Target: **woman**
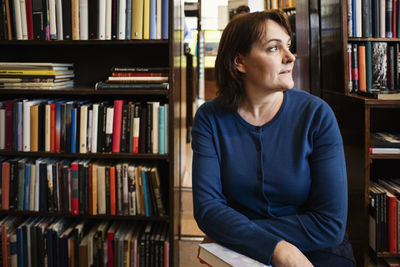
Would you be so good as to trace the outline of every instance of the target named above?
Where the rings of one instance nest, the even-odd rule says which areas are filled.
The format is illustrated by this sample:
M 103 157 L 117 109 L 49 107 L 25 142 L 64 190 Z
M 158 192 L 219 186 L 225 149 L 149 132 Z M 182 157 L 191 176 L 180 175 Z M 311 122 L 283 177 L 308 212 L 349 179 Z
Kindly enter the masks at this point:
M 324 101 L 303 91 L 293 89 L 292 71 L 295 59 L 294 55 L 289 51 L 291 31 L 286 16 L 277 11 L 238 15 L 228 24 L 221 37 L 215 68 L 218 90 L 218 97 L 202 105 L 196 113 L 193 129 L 193 182 L 194 216 L 199 226 L 207 235 L 221 244 L 260 261 L 275 266 L 355 266 L 351 246 L 345 237 L 347 210 L 347 180 L 342 141 L 336 120 L 332 111 Z

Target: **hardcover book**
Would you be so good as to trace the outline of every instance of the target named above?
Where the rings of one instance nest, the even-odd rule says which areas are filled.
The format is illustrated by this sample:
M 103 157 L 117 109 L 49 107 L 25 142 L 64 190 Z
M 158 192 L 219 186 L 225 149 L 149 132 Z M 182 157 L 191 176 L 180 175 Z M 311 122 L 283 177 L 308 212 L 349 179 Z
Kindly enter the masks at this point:
M 229 249 L 215 242 L 209 243 L 202 243 L 199 245 L 198 258 L 201 262 L 213 267 L 231 267 L 235 266 L 248 267 L 265 267 L 270 266 L 259 262 L 251 258 L 239 253 Z

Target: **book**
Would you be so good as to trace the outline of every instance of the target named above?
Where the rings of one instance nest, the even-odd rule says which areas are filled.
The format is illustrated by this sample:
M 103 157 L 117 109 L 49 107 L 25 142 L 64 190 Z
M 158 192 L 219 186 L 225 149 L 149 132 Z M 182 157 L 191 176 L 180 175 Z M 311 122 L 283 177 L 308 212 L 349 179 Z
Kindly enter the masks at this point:
M 263 267 L 270 266 L 259 262 L 251 258 L 239 253 L 225 247 L 219 244 L 214 242 L 204 243 L 199 244 L 198 256 L 197 256 L 199 260 L 209 266 L 218 267 L 229 267 L 233 266 L 250 267 Z
M 121 90 L 142 89 L 158 89 L 162 90 L 170 88 L 168 83 L 113 83 L 101 82 L 97 82 L 95 85 L 95 89 L 98 90 L 111 90 L 109 89 L 116 90 L 114 89 Z
M 400 154 L 400 148 L 369 148 L 369 153 L 372 154 Z
M 370 138 L 371 143 L 371 147 L 378 148 L 400 148 L 400 134 L 398 133 L 378 132 L 373 132 L 375 133 L 371 133 L 371 140 Z
M 135 82 L 133 81 L 139 82 L 143 82 L 147 81 L 155 83 L 159 82 L 161 83 L 166 82 L 168 81 L 168 77 L 146 76 L 109 76 L 108 81 L 112 82 L 117 81 L 124 81 Z M 1 75 L 1 71 L 0 69 L 0 73 Z

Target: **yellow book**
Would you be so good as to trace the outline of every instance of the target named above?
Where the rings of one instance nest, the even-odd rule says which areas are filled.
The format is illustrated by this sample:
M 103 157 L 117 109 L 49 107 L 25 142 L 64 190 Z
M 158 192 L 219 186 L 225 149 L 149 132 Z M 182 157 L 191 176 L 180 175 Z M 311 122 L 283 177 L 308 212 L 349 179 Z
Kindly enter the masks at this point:
M 143 39 L 143 1 L 145 0 L 132 0 L 132 15 L 131 34 L 131 38 L 134 39 Z
M 47 75 L 51 76 L 49 75 L 55 76 L 53 75 L 69 74 L 73 74 L 73 70 L 42 70 L 22 69 L 14 70 L 10 69 L 6 70 L 7 69 L 1 69 L 0 71 L 0 75 Z
M 150 38 L 149 34 L 150 30 L 150 0 L 143 0 L 143 10 L 144 8 L 143 17 L 143 39 L 148 39 Z

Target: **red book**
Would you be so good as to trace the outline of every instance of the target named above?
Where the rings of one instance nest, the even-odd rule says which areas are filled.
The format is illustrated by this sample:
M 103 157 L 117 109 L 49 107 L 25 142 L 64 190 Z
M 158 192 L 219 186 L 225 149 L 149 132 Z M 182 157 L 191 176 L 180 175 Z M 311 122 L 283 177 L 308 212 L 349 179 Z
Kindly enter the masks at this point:
M 6 131 L 5 136 L 6 134 L 5 146 L 5 150 L 9 150 L 10 151 L 12 150 L 13 134 L 13 105 L 15 101 L 16 100 L 7 100 L 6 102 L 5 100 L 6 110 Z
M 9 184 L 10 176 L 9 178 L 10 170 L 10 163 L 6 161 L 2 163 L 2 172 L 1 189 L 2 191 L 1 202 L 2 200 L 1 205 L 2 210 L 8 210 L 9 208 Z
M 50 104 L 50 152 L 55 152 L 55 134 L 56 116 L 56 105 L 57 104 L 54 103 Z
M 115 171 L 115 167 L 110 167 L 110 211 L 111 215 L 116 215 L 116 184 Z
M 122 109 L 124 101 L 125 100 L 114 100 L 114 114 L 113 123 L 112 150 L 113 153 L 119 153 L 120 151 L 121 132 L 122 118 Z
M 115 234 L 119 227 L 120 223 L 121 222 L 114 222 L 110 227 L 107 232 L 107 242 L 108 248 L 113 248 L 114 238 Z M 109 249 L 107 250 L 108 260 L 108 267 L 113 267 L 114 265 L 114 253 L 113 249 Z
M 393 0 L 392 15 L 393 13 L 392 18 L 393 18 L 392 21 L 392 37 L 395 38 L 397 37 L 397 1 L 399 0 Z
M 26 8 L 26 12 L 27 26 L 28 40 L 33 40 L 33 25 L 32 8 L 32 0 L 25 0 Z
M 387 200 L 387 211 L 388 215 L 387 216 L 388 230 L 387 234 L 388 238 L 388 242 L 389 252 L 392 253 L 397 254 L 397 198 L 391 193 L 387 191 L 386 190 Z
M 74 163 L 71 163 L 72 184 L 72 195 L 71 202 L 72 214 L 75 215 L 79 215 L 79 182 L 78 163 L 76 162 L 72 162 Z
M 93 165 L 91 162 L 88 166 L 88 196 L 89 210 L 88 208 L 89 215 L 93 215 L 93 174 L 92 176 L 93 170 Z
M 154 72 L 112 72 L 112 76 L 115 77 L 168 77 L 168 73 Z

